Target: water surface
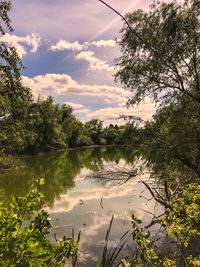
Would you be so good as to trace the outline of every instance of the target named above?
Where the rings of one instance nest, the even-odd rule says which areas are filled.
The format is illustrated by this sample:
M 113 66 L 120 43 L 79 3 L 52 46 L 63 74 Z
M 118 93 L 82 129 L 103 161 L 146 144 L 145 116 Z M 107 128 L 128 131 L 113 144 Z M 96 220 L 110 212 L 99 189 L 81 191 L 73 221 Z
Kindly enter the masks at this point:
M 58 239 L 62 235 L 70 235 L 73 227 L 77 234 L 81 229 L 81 246 L 78 266 L 94 266 L 97 261 L 101 256 L 106 232 L 112 215 L 114 215 L 114 220 L 110 237 L 111 244 L 117 241 L 128 229 L 131 234 L 131 216 L 133 213 L 138 217 L 143 220 L 143 225 L 147 225 L 151 221 L 152 217 L 151 213 L 160 212 L 160 209 L 151 198 L 139 179 L 145 180 L 150 178 L 147 170 L 140 175 L 133 178 L 124 183 L 119 184 L 119 181 L 107 180 L 94 176 L 103 169 L 111 170 L 116 169 L 125 169 L 129 170 L 135 164 L 137 157 L 134 151 L 123 148 L 105 147 L 101 148 L 88 148 L 72 150 L 65 153 L 59 153 L 36 156 L 29 156 L 22 159 L 25 167 L 8 173 L 0 174 L 0 197 L 7 201 L 9 201 L 12 194 L 24 194 L 28 192 L 33 182 L 40 177 L 44 177 L 46 181 L 44 188 L 46 208 L 52 218 L 53 228 L 49 238 L 53 239 L 55 232 Z M 158 228 L 155 226 L 150 229 L 152 233 Z M 129 246 L 133 246 L 131 237 L 128 242 Z M 125 251 L 129 250 L 126 246 Z

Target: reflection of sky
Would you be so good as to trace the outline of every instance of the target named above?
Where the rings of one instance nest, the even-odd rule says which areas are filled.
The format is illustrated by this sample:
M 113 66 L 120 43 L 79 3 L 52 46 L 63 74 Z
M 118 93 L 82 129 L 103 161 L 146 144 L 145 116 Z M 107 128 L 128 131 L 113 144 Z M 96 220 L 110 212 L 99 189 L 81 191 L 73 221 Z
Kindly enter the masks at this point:
M 70 102 L 77 116 L 84 121 L 94 118 L 98 118 L 105 121 L 106 124 L 113 122 L 121 123 L 124 121 L 118 119 L 120 115 L 137 115 L 145 119 L 150 119 L 154 111 L 154 106 L 149 99 L 138 107 L 127 109 L 124 106 L 128 97 L 133 95 L 126 92 L 119 83 L 114 83 L 113 75 L 115 71 L 113 67 L 115 59 L 120 56 L 119 46 L 115 44 L 114 39 L 120 36 L 119 32 L 123 24 L 120 17 L 96 0 L 63 0 L 53 1 L 47 0 L 43 1 L 35 0 L 12 0 L 13 8 L 11 14 L 12 23 L 15 31 L 11 34 L 7 34 L 1 40 L 16 48 L 23 61 L 25 67 L 22 73 L 24 77 L 22 80 L 24 84 L 32 89 L 34 97 L 40 95 L 45 97 L 50 94 L 54 97 L 55 101 L 61 103 Z M 109 0 L 108 3 L 121 12 L 124 13 L 140 8 L 147 9 L 151 0 L 140 1 L 142 0 Z M 82 109 L 77 108 L 77 104 L 82 105 Z
M 142 220 L 144 225 L 148 224 L 152 217 L 148 212 L 154 212 L 155 203 L 153 200 L 147 201 L 151 198 L 138 179 L 147 180 L 149 176 L 148 172 L 138 177 L 133 178 L 119 187 L 116 181 L 111 182 L 107 180 L 95 179 L 95 174 L 93 175 L 92 170 L 96 170 L 103 165 L 107 170 L 123 168 L 123 170 L 131 169 L 140 166 L 141 159 L 134 160 L 134 166 L 130 166 L 123 158 L 119 160 L 120 156 L 125 158 L 125 150 L 123 154 L 120 148 L 100 148 L 96 149 L 89 148 L 85 149 L 79 149 L 69 152 L 69 155 L 56 153 L 57 154 L 28 157 L 26 159 L 27 167 L 8 173 L 8 176 L 2 174 L 0 180 L 2 189 L 6 199 L 14 193 L 27 193 L 30 189 L 32 183 L 36 177 L 45 177 L 46 181 L 44 191 L 47 196 L 48 203 L 54 204 L 50 207 L 45 208 L 50 214 L 54 227 L 51 234 L 52 240 L 54 231 L 58 237 L 63 235 L 70 236 L 73 227 L 76 233 L 80 230 L 82 231 L 81 238 L 81 258 L 87 255 L 87 259 L 90 258 L 91 266 L 93 267 L 92 260 L 101 257 L 103 243 L 108 225 L 113 214 L 114 216 L 114 221 L 110 238 L 111 242 L 118 240 L 126 231 L 131 229 L 131 216 L 133 213 Z M 83 168 L 80 166 L 87 166 L 92 169 Z M 155 211 L 159 213 L 159 207 L 157 206 Z M 115 152 L 117 157 L 113 156 Z M 78 177 L 74 177 L 76 173 Z M 86 263 L 86 267 L 90 266 Z M 131 153 L 127 151 L 126 154 Z
M 131 215 L 134 214 L 143 221 L 144 226 L 149 223 L 152 217 L 149 213 L 144 211 L 154 212 L 155 208 L 155 202 L 152 200 L 148 201 L 147 199 L 150 199 L 150 195 L 144 190 L 144 186 L 140 183 L 137 177 L 130 180 L 126 183 L 120 186 L 110 181 L 102 183 L 93 179 L 86 178 L 86 179 L 80 178 L 76 180 L 76 186 L 68 191 L 68 193 L 60 196 L 55 202 L 53 208 L 47 208 L 47 210 L 50 214 L 54 227 L 53 232 L 56 232 L 58 236 L 62 236 L 64 234 L 69 235 L 72 228 L 74 228 L 77 234 L 80 229 L 81 231 L 81 241 L 80 258 L 84 263 L 84 257 L 86 257 L 87 264 L 83 264 L 79 266 L 90 266 L 87 261 L 91 262 L 91 266 L 95 266 L 93 260 L 95 261 L 101 257 L 102 249 L 107 229 L 112 215 L 114 215 L 114 221 L 110 237 L 111 244 L 119 239 L 127 230 L 131 230 Z M 81 178 L 85 174 L 89 174 L 85 168 L 80 175 Z M 146 174 L 139 177 L 144 180 L 148 178 Z M 102 200 L 102 208 L 101 205 L 101 198 Z M 157 211 L 159 213 L 159 207 Z

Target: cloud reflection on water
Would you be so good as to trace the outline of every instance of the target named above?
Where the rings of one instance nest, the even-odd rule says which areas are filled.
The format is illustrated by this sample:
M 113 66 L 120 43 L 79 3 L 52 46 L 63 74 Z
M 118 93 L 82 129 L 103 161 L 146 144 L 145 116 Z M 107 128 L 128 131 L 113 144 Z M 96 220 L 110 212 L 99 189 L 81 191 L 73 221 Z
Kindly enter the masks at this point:
M 150 223 L 152 216 L 144 211 L 154 212 L 155 207 L 155 203 L 153 200 L 147 201 L 150 197 L 149 193 L 144 190 L 144 185 L 139 182 L 139 178 L 137 177 L 130 180 L 126 183 L 119 186 L 115 181 L 102 181 L 83 177 L 88 174 L 88 170 L 84 169 L 76 180 L 76 186 L 65 194 L 61 195 L 59 199 L 56 200 L 52 208 L 46 208 L 51 215 L 53 224 L 55 226 L 54 231 L 60 236 L 67 233 L 74 227 L 76 234 L 81 229 L 80 254 L 79 260 L 81 263 L 77 266 L 95 266 L 94 263 L 101 258 L 105 236 L 112 215 L 114 215 L 114 221 L 109 239 L 111 244 L 116 243 L 127 230 L 131 230 L 131 216 L 133 213 L 138 217 L 143 220 L 144 225 Z M 147 174 L 142 174 L 141 179 L 145 180 L 149 179 Z M 129 244 L 133 245 L 131 238 L 128 243 Z M 100 203 L 103 196 L 102 208 Z M 126 246 L 124 250 L 128 250 Z

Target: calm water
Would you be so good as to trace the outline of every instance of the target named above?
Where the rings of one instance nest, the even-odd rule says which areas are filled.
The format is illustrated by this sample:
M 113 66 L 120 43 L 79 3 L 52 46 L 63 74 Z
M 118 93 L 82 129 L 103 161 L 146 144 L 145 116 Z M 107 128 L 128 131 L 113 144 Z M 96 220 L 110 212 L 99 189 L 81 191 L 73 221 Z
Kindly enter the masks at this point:
M 95 173 L 103 169 L 111 170 L 126 169 L 130 169 L 136 160 L 136 156 L 133 151 L 127 150 L 123 148 L 103 148 L 88 148 L 72 150 L 66 153 L 62 153 L 48 155 L 25 157 L 22 159 L 24 163 L 24 168 L 8 173 L 0 174 L 0 197 L 8 202 L 12 194 L 23 194 L 28 192 L 34 180 L 40 177 L 44 177 L 46 181 L 44 191 L 46 198 L 46 205 L 45 209 L 49 212 L 54 227 L 50 236 L 51 240 L 55 232 L 57 237 L 70 234 L 73 227 L 76 234 L 81 229 L 81 246 L 78 266 L 95 266 L 95 262 L 101 258 L 105 235 L 112 215 L 114 215 L 114 221 L 110 237 L 111 245 L 119 239 L 127 230 L 131 230 L 131 216 L 133 213 L 138 217 L 143 220 L 143 224 L 147 225 L 152 219 L 150 212 L 159 212 L 160 209 L 150 197 L 148 193 L 140 182 L 139 178 L 144 180 L 149 179 L 149 174 L 145 170 L 140 177 L 136 177 L 123 184 L 119 185 L 119 181 L 106 180 L 101 178 L 95 177 Z M 131 237 L 127 244 L 133 247 Z M 150 229 L 152 233 L 156 230 L 156 225 Z

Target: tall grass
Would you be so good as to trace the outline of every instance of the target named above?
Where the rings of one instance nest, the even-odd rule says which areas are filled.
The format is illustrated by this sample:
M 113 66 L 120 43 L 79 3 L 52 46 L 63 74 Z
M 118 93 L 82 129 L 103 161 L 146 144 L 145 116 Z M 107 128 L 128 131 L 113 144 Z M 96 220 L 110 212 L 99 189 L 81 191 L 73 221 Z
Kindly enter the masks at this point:
M 98 267 L 107 267 L 118 266 L 121 264 L 121 260 L 122 259 L 118 260 L 118 256 L 122 250 L 126 243 L 128 239 L 127 236 L 129 232 L 130 231 L 125 232 L 125 233 L 115 245 L 111 247 L 109 247 L 109 238 L 113 222 L 114 216 L 112 216 L 109 226 L 107 230 L 105 240 L 105 244 L 103 250 L 102 258 L 100 262 L 98 263 Z

